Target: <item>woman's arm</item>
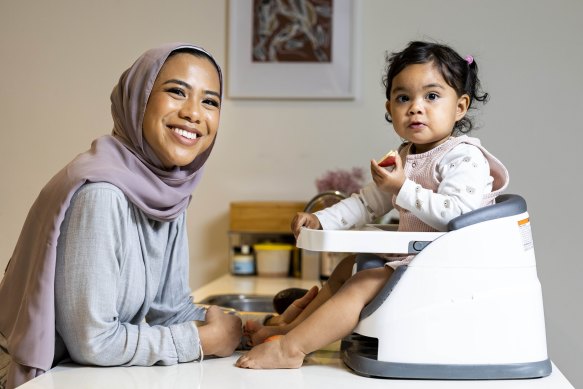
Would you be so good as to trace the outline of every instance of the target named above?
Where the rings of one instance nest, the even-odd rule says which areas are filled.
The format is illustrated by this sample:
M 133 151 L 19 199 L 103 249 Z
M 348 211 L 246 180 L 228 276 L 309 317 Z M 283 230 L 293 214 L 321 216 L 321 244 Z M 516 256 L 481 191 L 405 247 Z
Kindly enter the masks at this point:
M 206 310 L 192 302 L 192 292 L 189 285 L 189 258 L 188 239 L 186 231 L 186 218 L 183 214 L 167 228 L 165 247 L 158 243 L 159 249 L 150 249 L 160 251 L 159 255 L 162 260 L 160 266 L 152 268 L 159 269 L 160 280 L 156 294 L 151 304 L 146 317 L 147 322 L 151 325 L 162 325 L 167 326 L 188 321 L 204 321 Z
M 167 326 L 188 321 L 205 321 L 198 328 L 198 333 L 201 345 L 205 355 L 227 356 L 232 354 L 236 348 L 240 344 L 242 328 L 241 319 L 237 316 L 223 314 L 222 310 L 217 307 L 211 307 L 207 310 L 193 303 L 192 298 L 192 292 L 189 286 L 188 278 L 189 272 L 189 259 L 188 240 L 186 230 L 186 218 L 182 215 L 169 229 L 167 234 L 168 240 L 164 254 L 164 261 L 161 269 L 160 284 L 156 295 L 147 315 L 147 322 L 151 324 Z
M 73 360 L 79 363 L 108 366 L 117 365 L 136 365 L 171 364 L 193 360 L 199 357 L 200 346 L 197 328 L 191 321 L 169 325 L 150 325 L 144 321 L 149 303 L 149 296 L 158 289 L 150 285 L 154 277 L 146 270 L 152 270 L 137 261 L 125 260 L 131 255 L 132 244 L 140 245 L 129 203 L 118 189 L 108 184 L 91 184 L 84 187 L 75 195 L 62 226 L 57 251 L 57 264 L 55 280 L 56 326 Z

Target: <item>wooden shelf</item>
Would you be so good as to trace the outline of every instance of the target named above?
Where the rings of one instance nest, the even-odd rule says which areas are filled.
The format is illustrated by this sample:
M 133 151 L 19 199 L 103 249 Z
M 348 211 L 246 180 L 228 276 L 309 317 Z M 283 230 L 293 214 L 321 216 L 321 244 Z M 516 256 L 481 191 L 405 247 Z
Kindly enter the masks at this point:
M 302 212 L 306 206 L 306 202 L 258 201 L 244 201 L 240 202 L 232 202 L 230 205 L 230 229 L 232 232 L 253 233 L 280 233 L 291 234 L 291 221 L 297 212 Z

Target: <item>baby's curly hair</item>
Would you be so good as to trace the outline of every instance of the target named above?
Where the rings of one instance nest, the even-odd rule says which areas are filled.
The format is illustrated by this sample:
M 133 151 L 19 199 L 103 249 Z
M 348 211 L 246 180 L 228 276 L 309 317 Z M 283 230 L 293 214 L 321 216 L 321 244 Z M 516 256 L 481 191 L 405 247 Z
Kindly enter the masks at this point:
M 475 100 L 485 104 L 489 99 L 489 95 L 481 90 L 481 85 L 478 76 L 478 67 L 476 61 L 471 57 L 463 58 L 454 50 L 448 46 L 442 44 L 419 41 L 413 41 L 402 51 L 386 55 L 387 66 L 383 81 L 386 91 L 386 98 L 390 101 L 390 93 L 393 79 L 407 66 L 415 64 L 423 64 L 432 62 L 441 73 L 446 82 L 454 89 L 459 97 L 466 93 L 470 98 L 469 109 L 475 108 L 473 104 Z M 453 131 L 454 135 L 469 133 L 474 126 L 471 120 L 467 115 L 455 124 Z M 392 122 L 388 115 L 387 121 Z

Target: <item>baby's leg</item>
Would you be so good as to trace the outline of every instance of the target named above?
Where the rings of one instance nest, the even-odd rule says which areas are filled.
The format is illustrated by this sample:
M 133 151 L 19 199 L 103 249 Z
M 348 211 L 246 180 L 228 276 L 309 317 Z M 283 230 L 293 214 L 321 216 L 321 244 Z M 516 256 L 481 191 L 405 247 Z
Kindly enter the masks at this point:
M 266 339 L 274 335 L 284 334 L 288 332 L 285 326 L 296 318 L 318 294 L 319 290 L 317 286 L 313 286 L 304 296 L 296 300 L 280 315 L 271 317 L 264 323 L 258 320 L 248 320 L 244 326 L 244 333 L 250 340 L 250 345 L 256 345 L 261 343 Z
M 350 255 L 343 259 L 336 267 L 327 281 L 323 286 L 316 297 L 312 300 L 294 320 L 286 325 L 288 331 L 294 328 L 308 317 L 334 295 L 352 275 L 353 266 L 355 262 L 355 255 Z
M 236 363 L 237 367 L 254 368 L 296 368 L 300 367 L 306 354 L 310 353 L 346 336 L 351 332 L 358 323 L 360 313 L 363 308 L 379 291 L 387 281 L 393 271 L 390 267 L 386 267 L 364 270 L 351 277 L 340 290 L 311 315 L 288 333 L 277 340 L 259 345 L 243 356 Z
M 266 326 L 262 326 L 255 324 L 246 329 L 251 332 L 250 336 L 253 344 L 256 345 L 261 343 L 267 338 L 271 336 L 285 334 L 302 322 L 339 290 L 346 281 L 351 277 L 353 267 L 355 260 L 355 256 L 351 255 L 343 259 L 336 267 L 328 280 L 313 299 L 305 307 L 301 307 L 301 312 L 293 317 L 289 322 L 286 318 L 287 310 L 281 316 L 277 316 Z M 291 306 L 287 309 L 295 310 L 295 307 Z

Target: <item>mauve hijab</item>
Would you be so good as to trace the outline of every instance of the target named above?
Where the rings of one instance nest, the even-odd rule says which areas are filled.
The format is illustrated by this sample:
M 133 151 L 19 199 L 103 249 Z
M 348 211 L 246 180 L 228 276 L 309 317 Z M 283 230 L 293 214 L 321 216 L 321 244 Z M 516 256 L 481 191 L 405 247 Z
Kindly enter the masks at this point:
M 148 98 L 157 75 L 168 56 L 175 50 L 184 49 L 208 58 L 215 66 L 219 75 L 222 97 L 222 77 L 220 68 L 211 55 L 201 48 L 187 44 L 175 43 L 165 45 L 145 52 L 121 77 L 111 94 L 111 108 L 114 124 L 112 134 L 94 140 L 89 150 L 79 155 L 52 178 L 42 190 L 30 210 L 0 286 L 1 313 L 0 318 L 0 331 L 7 340 L 7 349 L 13 360 L 8 375 L 7 388 L 15 387 L 45 372 L 53 363 L 55 342 L 54 281 L 55 276 L 56 248 L 62 221 L 76 190 L 87 182 L 108 182 L 120 188 L 131 202 L 153 219 L 164 221 L 176 219 L 187 208 L 193 191 L 200 179 L 203 167 L 214 144 L 198 156 L 187 166 L 177 167 L 170 171 L 163 170 L 160 161 L 142 137 L 142 123 Z

